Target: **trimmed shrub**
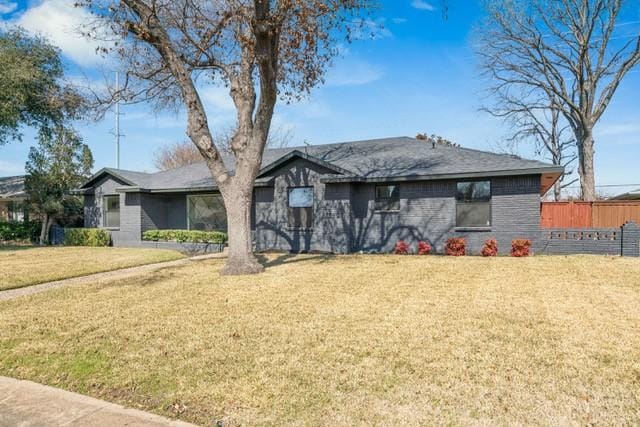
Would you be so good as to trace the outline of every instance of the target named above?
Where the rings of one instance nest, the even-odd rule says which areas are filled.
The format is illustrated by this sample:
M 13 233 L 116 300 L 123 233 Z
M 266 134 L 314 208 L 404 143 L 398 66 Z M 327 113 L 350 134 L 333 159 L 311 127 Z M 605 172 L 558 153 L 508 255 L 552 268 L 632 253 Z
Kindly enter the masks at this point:
M 511 256 L 516 257 L 526 257 L 530 255 L 530 251 L 531 241 L 528 239 L 516 239 L 512 241 L 511 252 Z
M 109 246 L 111 240 L 109 232 L 105 229 L 93 228 L 64 228 L 64 246 L 83 246 L 100 247 Z
M 34 242 L 38 240 L 41 228 L 41 223 L 36 221 L 23 222 L 19 221 L 0 221 L 0 242 L 9 242 L 13 241 L 18 242 Z
M 219 231 L 182 230 L 148 230 L 143 233 L 143 240 L 150 241 L 175 241 L 181 243 L 200 243 L 223 244 L 227 242 L 228 237 L 226 233 Z
M 445 251 L 446 255 L 453 256 L 464 256 L 466 253 L 466 240 L 463 238 L 449 238 L 446 242 L 445 247 Z
M 431 253 L 432 249 L 432 247 L 428 242 L 420 241 L 418 244 L 418 254 L 421 255 L 427 255 Z
M 481 250 L 481 254 L 485 257 L 493 257 L 498 255 L 498 245 L 496 239 L 487 239 L 484 243 L 484 244 Z
M 409 252 L 409 245 L 405 242 L 401 240 L 397 242 L 395 246 L 394 253 L 400 255 L 407 255 Z

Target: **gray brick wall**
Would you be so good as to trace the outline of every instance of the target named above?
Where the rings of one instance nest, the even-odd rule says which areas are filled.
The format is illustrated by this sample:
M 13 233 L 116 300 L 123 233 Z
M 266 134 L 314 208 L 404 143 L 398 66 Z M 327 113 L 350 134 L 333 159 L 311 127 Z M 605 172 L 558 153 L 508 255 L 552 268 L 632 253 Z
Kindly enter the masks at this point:
M 255 224 L 255 245 L 257 250 L 325 251 L 327 252 L 344 253 L 349 251 L 350 188 L 349 184 L 332 184 L 326 185 L 320 182 L 321 177 L 331 171 L 302 159 L 296 159 L 275 172 L 273 188 L 256 188 L 254 200 Z M 292 229 L 288 225 L 288 187 L 314 186 L 314 224 L 311 230 Z
M 599 229 L 546 229 L 541 231 L 541 235 L 537 246 L 538 248 L 537 253 L 550 254 L 593 254 L 620 255 L 622 246 L 622 234 L 620 228 L 601 228 Z
M 539 221 L 540 204 L 539 187 L 539 176 L 492 178 L 491 226 L 483 231 L 456 229 L 456 181 L 428 181 L 400 183 L 400 212 L 375 212 L 374 184 L 354 185 L 352 198 L 354 219 L 352 251 L 368 251 L 391 252 L 398 240 L 405 240 L 415 251 L 419 240 L 427 241 L 439 252 L 443 252 L 446 240 L 451 237 L 464 237 L 467 241 L 468 254 L 478 254 L 486 238 L 497 238 L 500 254 L 509 253 L 511 241 L 516 238 L 528 238 L 534 241 L 538 238 L 540 230 Z
M 640 257 L 640 225 L 632 221 L 623 225 L 622 230 L 622 255 L 627 256 Z

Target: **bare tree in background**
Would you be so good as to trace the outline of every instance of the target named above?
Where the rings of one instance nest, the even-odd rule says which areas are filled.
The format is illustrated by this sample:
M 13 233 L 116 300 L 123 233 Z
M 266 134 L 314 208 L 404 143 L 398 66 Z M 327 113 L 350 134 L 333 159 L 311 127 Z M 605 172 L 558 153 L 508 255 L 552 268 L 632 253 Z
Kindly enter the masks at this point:
M 190 140 L 164 145 L 153 154 L 153 163 L 156 169 L 163 171 L 177 168 L 201 162 L 204 160 L 198 149 Z M 270 132 L 267 144 L 267 148 L 284 148 L 288 146 L 292 138 L 292 130 L 282 130 L 282 128 L 278 128 Z M 232 137 L 235 132 L 233 128 L 229 127 L 226 131 L 221 131 L 219 135 L 214 138 L 220 151 L 232 155 L 231 143 Z
M 371 0 L 215 0 L 206 2 L 191 0 L 80 0 L 96 17 L 93 27 L 84 30 L 91 35 L 114 34 L 118 37 L 105 44 L 105 49 L 117 52 L 122 60 L 126 78 L 124 88 L 117 93 L 117 99 L 154 101 L 159 108 L 178 104 L 186 108 L 188 117 L 187 134 L 200 152 L 221 192 L 228 215 L 229 252 L 224 274 L 245 274 L 261 272 L 263 268 L 253 255 L 250 225 L 254 182 L 260 167 L 263 153 L 268 137 L 275 105 L 278 97 L 298 99 L 321 81 L 327 66 L 338 51 L 338 38 L 349 37 L 354 25 L 362 27 Z M 235 171 L 230 171 L 223 161 L 201 99 L 201 90 L 207 83 L 227 86 L 236 110 L 237 128 L 231 139 L 231 149 L 235 162 Z
M 522 143 L 534 145 L 536 154 L 555 165 L 564 167 L 566 172 L 554 183 L 553 194 L 555 202 L 562 199 L 562 190 L 578 181 L 578 178 L 572 178 L 576 162 L 578 158 L 575 141 L 569 125 L 563 118 L 561 110 L 553 101 L 538 104 L 519 97 L 508 100 L 504 99 L 502 104 L 503 110 L 499 111 L 493 110 L 492 114 L 506 119 L 511 126 L 512 133 L 507 139 L 507 143 L 512 147 L 516 148 Z
M 637 1 L 610 0 L 486 0 L 487 21 L 481 35 L 478 50 L 486 74 L 494 81 L 492 92 L 498 96 L 498 105 L 489 109 L 501 110 L 500 98 L 512 98 L 513 94 L 526 93 L 535 99 L 544 98 L 552 100 L 568 123 L 574 135 L 578 157 L 578 171 L 583 199 L 591 201 L 596 198 L 594 170 L 594 144 L 593 129 L 607 108 L 624 77 L 640 62 L 640 33 L 618 35 L 615 31 L 626 5 L 637 5 Z

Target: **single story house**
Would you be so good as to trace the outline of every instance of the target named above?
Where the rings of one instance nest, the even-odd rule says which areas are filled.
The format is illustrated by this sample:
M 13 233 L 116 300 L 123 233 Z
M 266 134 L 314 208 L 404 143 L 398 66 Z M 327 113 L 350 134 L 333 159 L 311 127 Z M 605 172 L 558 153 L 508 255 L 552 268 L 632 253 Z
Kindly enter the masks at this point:
M 513 238 L 529 238 L 535 241 L 540 234 L 540 198 L 564 172 L 562 167 L 505 154 L 497 154 L 407 137 L 392 138 L 266 150 L 261 170 L 255 184 L 252 223 L 255 250 L 340 252 L 391 252 L 399 239 L 414 245 L 419 241 L 428 241 L 440 252 L 448 237 L 466 237 L 470 252 L 477 253 L 486 238 L 497 238 L 502 253 L 507 253 Z M 168 171 L 145 173 L 107 168 L 99 171 L 77 191 L 85 196 L 85 227 L 102 227 L 110 230 L 114 245 L 139 245 L 143 231 L 154 229 L 177 229 L 222 230 L 226 228 L 225 208 L 217 187 L 204 162 Z M 232 169 L 232 158 L 226 158 L 225 163 Z
M 634 190 L 615 196 L 610 198 L 609 200 L 640 200 L 640 188 L 635 190 Z
M 25 202 L 27 199 L 27 195 L 25 189 L 25 176 L 11 176 L 9 177 L 0 177 L 0 221 L 24 221 L 27 216 Z

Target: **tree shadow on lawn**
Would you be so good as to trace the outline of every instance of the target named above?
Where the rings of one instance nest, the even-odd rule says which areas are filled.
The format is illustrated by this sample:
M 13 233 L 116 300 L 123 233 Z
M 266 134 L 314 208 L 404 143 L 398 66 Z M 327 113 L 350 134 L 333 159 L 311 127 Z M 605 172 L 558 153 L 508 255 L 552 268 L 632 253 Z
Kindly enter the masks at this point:
M 306 254 L 296 253 L 277 253 L 271 252 L 269 253 L 262 253 L 256 254 L 256 257 L 261 264 L 266 268 L 287 264 L 310 261 L 326 262 L 334 256 L 329 254 L 311 254 L 307 256 L 303 256 Z M 271 259 L 267 255 L 279 255 L 275 258 Z
M 12 251 L 27 250 L 45 247 L 47 246 L 38 246 L 25 244 L 25 245 L 14 244 L 8 243 L 10 244 L 6 244 L 0 243 L 0 252 L 5 251 Z

